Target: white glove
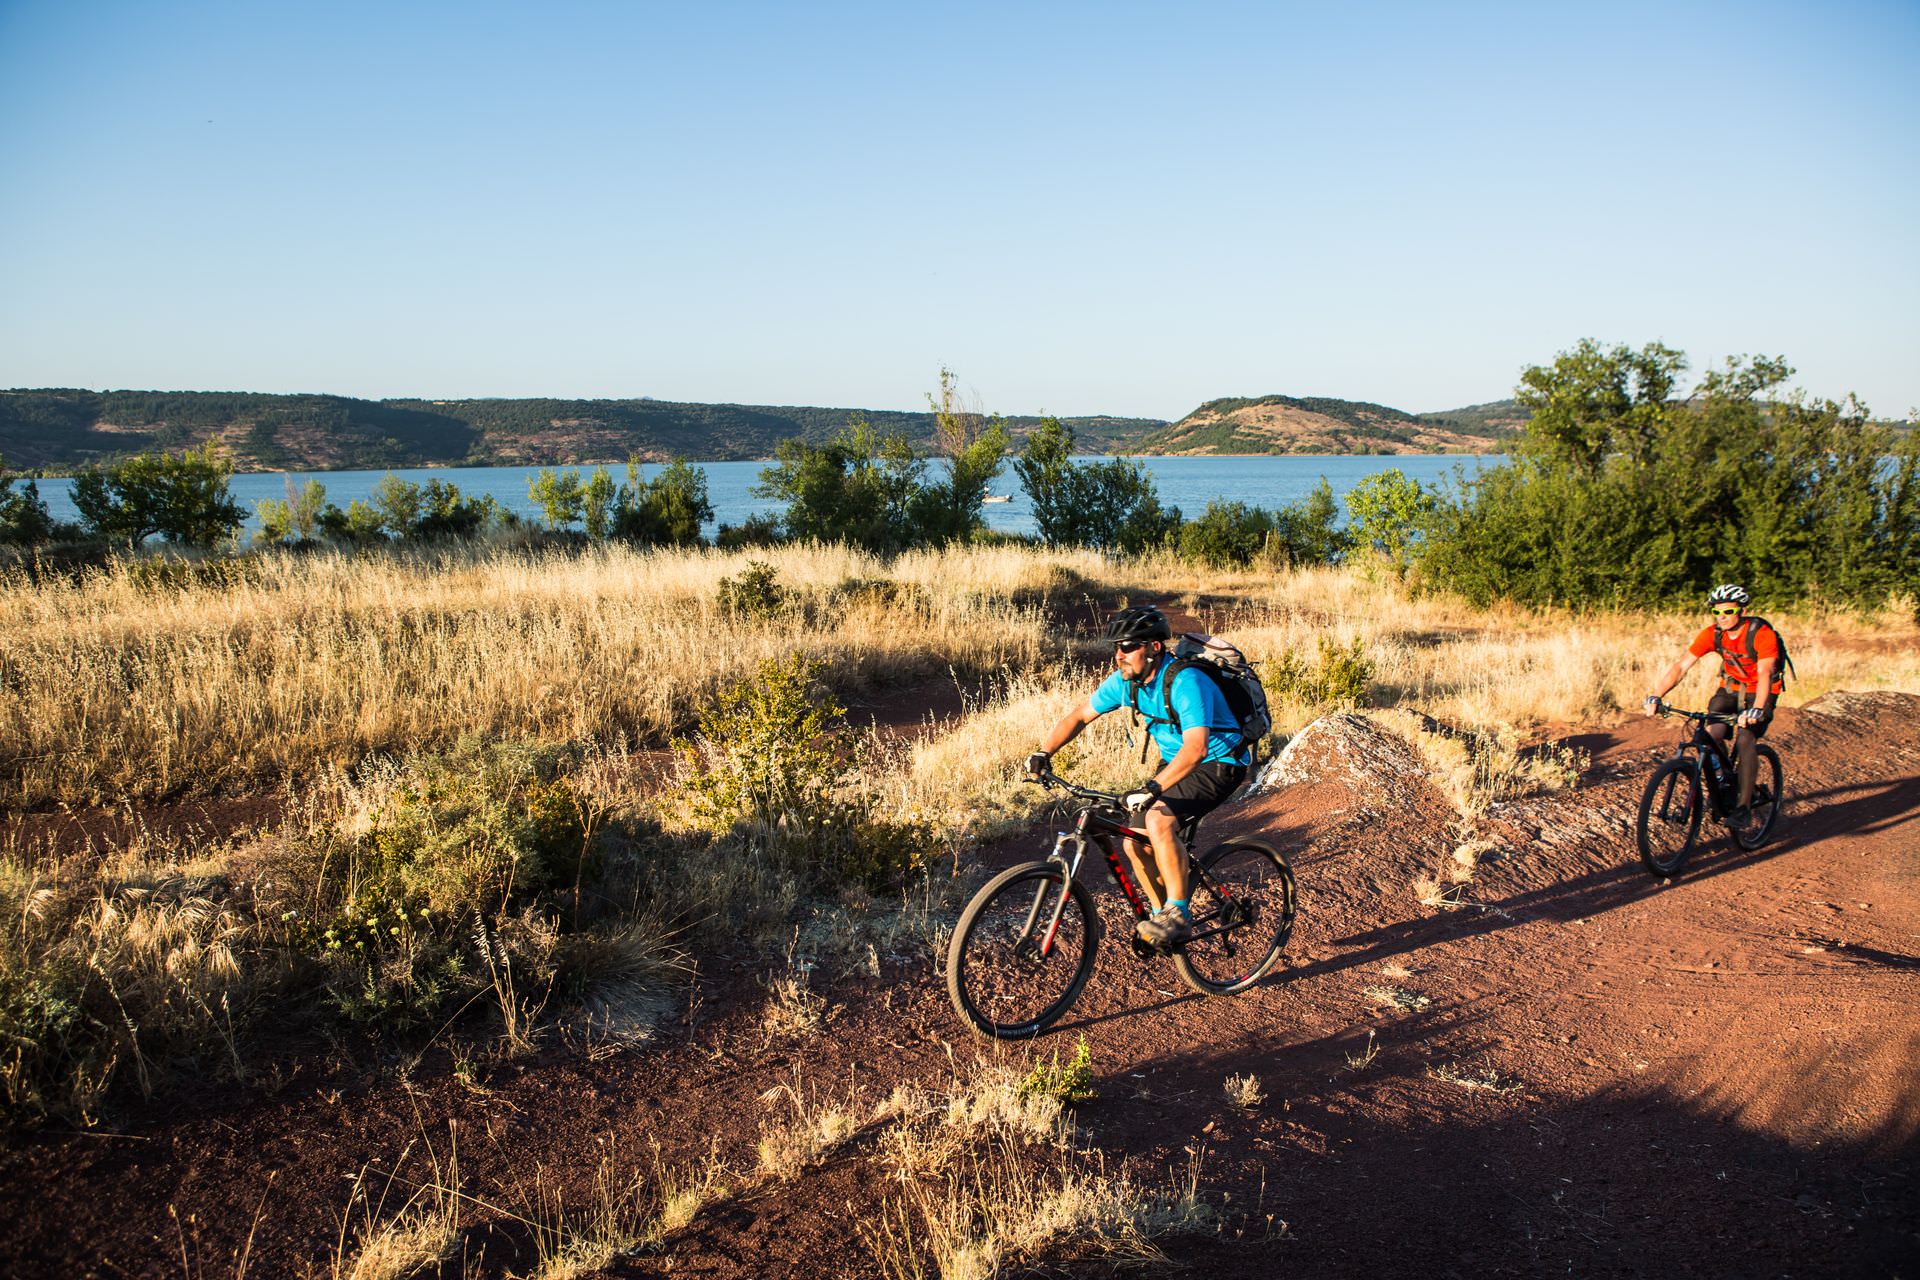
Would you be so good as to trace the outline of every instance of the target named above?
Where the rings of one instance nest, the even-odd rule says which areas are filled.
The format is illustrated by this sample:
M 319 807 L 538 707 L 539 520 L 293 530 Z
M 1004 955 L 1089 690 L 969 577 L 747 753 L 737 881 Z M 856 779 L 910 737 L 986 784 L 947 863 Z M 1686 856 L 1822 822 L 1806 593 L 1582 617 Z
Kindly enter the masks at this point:
M 1761 708 L 1751 707 L 1741 711 L 1736 722 L 1741 726 L 1752 726 L 1760 723 L 1765 713 Z
M 1038 777 L 1049 771 L 1051 758 L 1049 753 L 1042 751 L 1036 751 L 1027 758 L 1026 767 L 1026 774 L 1030 777 Z
M 1644 700 L 1643 709 L 1645 715 L 1651 717 L 1659 714 L 1661 699 L 1655 695 L 1649 695 Z
M 1129 812 L 1138 813 L 1153 804 L 1161 796 L 1161 789 L 1157 783 L 1151 779 L 1146 782 L 1124 794 L 1122 798 L 1123 805 Z

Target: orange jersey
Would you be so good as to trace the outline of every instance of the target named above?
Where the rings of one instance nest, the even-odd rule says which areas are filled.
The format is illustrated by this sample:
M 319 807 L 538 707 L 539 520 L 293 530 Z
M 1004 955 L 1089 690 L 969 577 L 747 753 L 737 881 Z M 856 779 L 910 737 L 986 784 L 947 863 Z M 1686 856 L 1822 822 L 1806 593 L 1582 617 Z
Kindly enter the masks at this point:
M 1749 616 L 1725 632 L 1720 644 L 1723 667 L 1721 681 L 1723 687 L 1751 693 L 1758 692 L 1758 660 L 1772 658 L 1775 664 L 1770 683 L 1772 693 L 1779 694 L 1784 687 L 1784 663 L 1778 637 L 1773 627 Z M 1688 651 L 1698 658 L 1715 651 L 1715 627 L 1710 625 L 1695 638 Z M 1750 630 L 1754 659 L 1747 657 Z

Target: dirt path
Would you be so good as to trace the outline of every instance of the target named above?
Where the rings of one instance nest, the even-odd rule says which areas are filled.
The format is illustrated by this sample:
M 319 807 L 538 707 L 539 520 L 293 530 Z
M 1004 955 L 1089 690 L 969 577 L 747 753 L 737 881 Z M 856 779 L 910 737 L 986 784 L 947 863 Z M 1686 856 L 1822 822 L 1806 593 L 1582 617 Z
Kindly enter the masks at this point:
M 896 1082 L 944 1080 L 981 1052 L 1020 1065 L 1086 1036 L 1101 1093 L 1077 1118 L 1112 1163 L 1151 1180 L 1200 1166 L 1200 1183 L 1225 1217 L 1219 1233 L 1167 1242 L 1168 1254 L 1204 1275 L 1920 1276 L 1920 1084 L 1920 698 L 1830 696 L 1775 725 L 1791 797 L 1771 844 L 1743 855 L 1718 842 L 1672 883 L 1648 878 L 1631 851 L 1632 813 L 1652 762 L 1672 747 L 1673 725 L 1633 720 L 1582 736 L 1596 762 L 1582 788 L 1496 809 L 1474 834 L 1495 843 L 1454 909 L 1422 906 L 1410 885 L 1445 862 L 1465 832 L 1417 773 L 1336 769 L 1225 811 L 1213 834 L 1263 833 L 1293 851 L 1304 905 L 1288 968 L 1239 998 L 1205 1001 L 1109 941 L 1083 1003 L 1041 1045 L 985 1046 L 962 1033 L 924 959 L 825 986 L 835 1011 L 824 1035 L 769 1043 L 758 1026 L 763 994 L 753 967 L 709 968 L 697 1004 L 654 1049 L 589 1060 L 559 1052 L 460 1081 L 442 1054 L 420 1063 L 409 1082 L 313 1069 L 236 1096 L 198 1096 L 152 1111 L 118 1134 L 38 1135 L 0 1154 L 0 1269 L 12 1275 L 180 1275 L 228 1276 L 252 1225 L 252 1275 L 324 1273 L 353 1177 L 365 1166 L 421 1178 L 457 1133 L 462 1186 L 490 1207 L 472 1211 L 466 1255 L 488 1274 L 527 1270 L 536 1171 L 562 1189 L 589 1181 L 604 1152 L 619 1161 L 691 1160 L 713 1143 L 720 1159 L 751 1167 L 759 1127 L 788 1085 L 816 1097 L 883 1097 Z M 613 1275 L 874 1275 L 855 1226 L 888 1189 L 869 1146 L 856 1141 L 816 1170 L 706 1213 L 659 1254 L 620 1259 Z M 1222 1082 L 1250 1072 L 1268 1097 L 1251 1111 L 1228 1105 Z M 1041 1274 L 1137 1273 L 1066 1251 Z

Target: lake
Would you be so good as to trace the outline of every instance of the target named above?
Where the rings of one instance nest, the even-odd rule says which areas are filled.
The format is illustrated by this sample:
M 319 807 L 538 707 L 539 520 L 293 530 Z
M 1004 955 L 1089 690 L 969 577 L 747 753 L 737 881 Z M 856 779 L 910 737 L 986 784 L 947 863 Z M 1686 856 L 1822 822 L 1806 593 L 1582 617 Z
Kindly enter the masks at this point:
M 1146 457 L 1139 459 L 1155 480 L 1162 503 L 1180 508 L 1187 518 L 1197 517 L 1211 500 L 1224 499 L 1272 509 L 1303 499 L 1324 476 L 1339 499 L 1363 478 L 1394 467 L 1429 486 L 1450 477 L 1457 466 L 1471 471 L 1506 460 L 1499 456 L 1416 455 L 1366 456 Z M 286 497 L 288 486 L 316 478 L 325 486 L 327 499 L 343 508 L 353 499 L 367 499 L 387 471 L 235 474 L 230 486 L 234 498 L 249 512 L 248 531 L 258 528 L 257 503 L 264 499 Z M 536 520 L 541 512 L 528 495 L 529 481 L 541 467 L 398 469 L 393 474 L 418 484 L 436 478 L 453 484 L 466 494 L 489 494 L 515 513 Z M 751 515 L 778 512 L 780 504 L 753 497 L 751 490 L 767 462 L 703 462 L 717 521 L 735 525 Z M 1006 533 L 1031 534 L 1036 531 L 1027 499 L 1009 465 L 990 488 L 994 495 L 1012 494 L 1011 502 L 985 504 L 982 509 L 989 528 Z M 55 520 L 72 521 L 79 517 L 70 499 L 71 479 L 38 480 L 40 492 Z M 624 479 L 624 466 L 609 467 L 616 479 Z M 642 473 L 651 476 L 660 468 L 646 465 Z M 584 473 L 592 468 L 566 468 Z

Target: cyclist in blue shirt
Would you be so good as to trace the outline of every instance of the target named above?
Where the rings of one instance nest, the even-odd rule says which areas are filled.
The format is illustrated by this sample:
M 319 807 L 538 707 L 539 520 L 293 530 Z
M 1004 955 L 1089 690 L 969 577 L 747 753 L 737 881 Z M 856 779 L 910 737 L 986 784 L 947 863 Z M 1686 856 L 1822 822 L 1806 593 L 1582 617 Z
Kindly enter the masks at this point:
M 1036 776 L 1048 769 L 1051 757 L 1100 715 L 1130 706 L 1145 716 L 1163 763 L 1155 774 L 1124 795 L 1124 802 L 1145 828 L 1168 899 L 1136 928 L 1141 938 L 1165 950 L 1185 940 L 1190 932 L 1186 855 L 1178 830 L 1182 822 L 1208 813 L 1222 803 L 1244 779 L 1250 755 L 1235 718 L 1215 683 L 1197 671 L 1184 668 L 1173 676 L 1171 704 L 1178 725 L 1163 718 L 1168 701 L 1161 685 L 1172 659 L 1167 650 L 1171 626 L 1159 609 L 1148 606 L 1124 609 L 1111 618 L 1105 636 L 1115 646 L 1115 671 L 1084 702 L 1064 716 L 1048 733 L 1040 749 L 1027 759 L 1027 773 Z M 1128 840 L 1127 853 L 1143 866 L 1140 841 Z

